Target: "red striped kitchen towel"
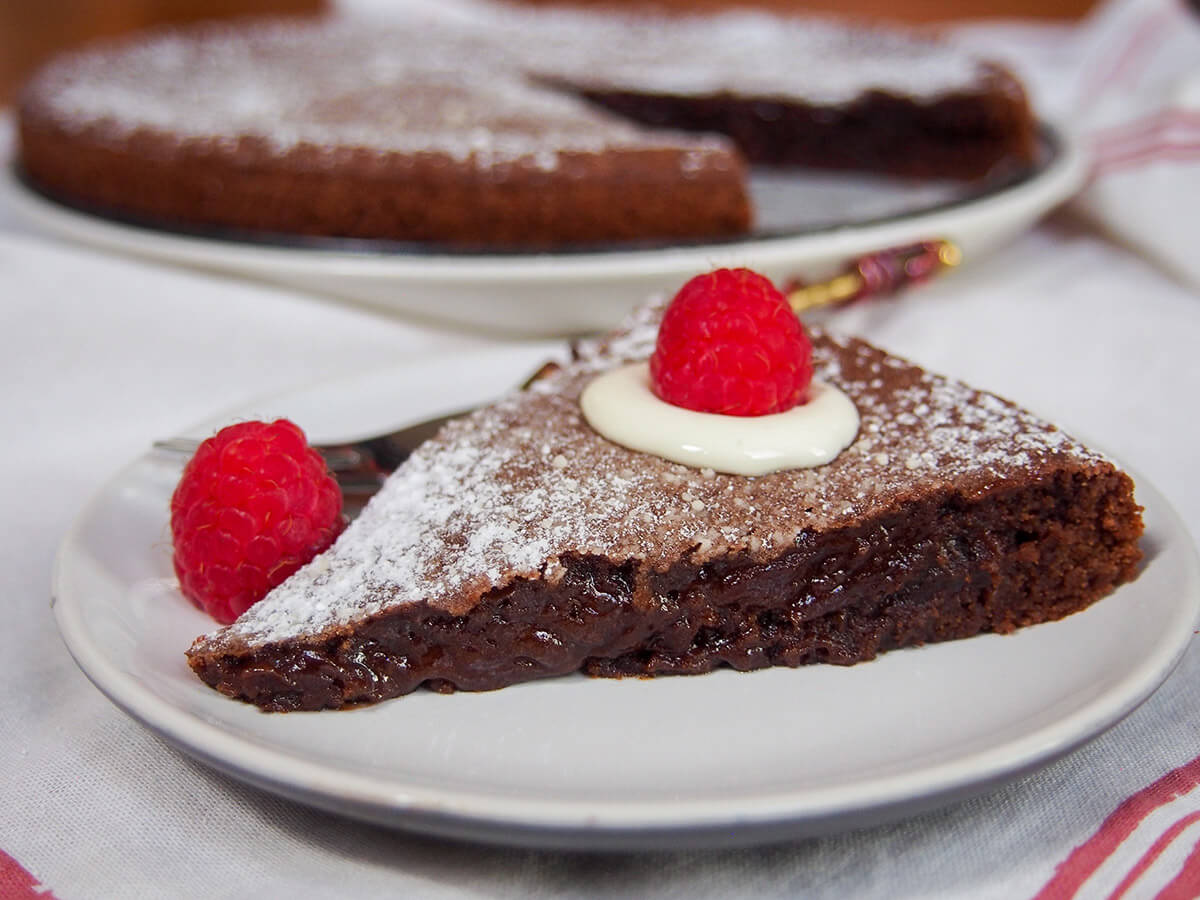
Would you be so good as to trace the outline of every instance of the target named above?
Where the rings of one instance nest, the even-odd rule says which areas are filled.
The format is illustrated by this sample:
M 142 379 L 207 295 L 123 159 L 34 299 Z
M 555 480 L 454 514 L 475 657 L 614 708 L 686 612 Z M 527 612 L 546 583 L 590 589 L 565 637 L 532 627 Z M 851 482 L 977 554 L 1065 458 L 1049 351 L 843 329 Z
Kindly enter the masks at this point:
M 6 900 L 55 900 L 54 895 L 47 886 L 43 885 L 16 860 L 0 850 L 0 896 Z
M 1036 896 L 1035 900 L 1076 900 L 1145 897 L 1160 900 L 1194 900 L 1200 893 L 1200 757 L 1170 772 L 1122 802 L 1086 841 L 1074 848 L 1058 866 L 1054 874 Z
M 1080 210 L 1114 236 L 1191 284 L 1200 284 L 1200 255 L 1197 251 L 1200 192 L 1200 14 L 1184 0 L 1123 0 L 1106 5 L 1081 29 L 1083 62 L 1069 113 L 1092 156 L 1092 178 L 1077 202 Z
M 1200 9 L 1185 0 L 1109 0 L 1078 25 L 1058 29 L 1026 23 L 983 23 L 954 29 L 958 42 L 1006 59 L 1029 85 L 1038 113 L 1076 137 L 1091 161 L 1090 177 L 1073 206 L 1106 233 L 1192 287 L 1200 284 L 1200 253 L 1196 253 L 1196 208 L 1200 203 Z

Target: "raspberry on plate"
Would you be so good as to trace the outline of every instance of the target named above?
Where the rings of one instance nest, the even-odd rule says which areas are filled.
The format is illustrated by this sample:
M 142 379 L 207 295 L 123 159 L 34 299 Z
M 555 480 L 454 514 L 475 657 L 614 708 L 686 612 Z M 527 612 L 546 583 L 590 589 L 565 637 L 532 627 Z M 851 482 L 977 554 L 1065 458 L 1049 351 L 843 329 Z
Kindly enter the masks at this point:
M 650 365 L 652 391 L 665 402 L 700 412 L 740 416 L 755 416 L 783 412 L 805 402 L 812 376 L 811 343 L 785 297 L 767 278 L 748 269 L 721 269 L 693 278 L 682 287 L 665 312 Z
M 230 425 L 202 443 L 185 468 L 171 501 L 171 526 L 174 548 L 174 566 L 183 595 L 223 624 L 231 623 L 246 609 L 331 544 L 344 527 L 341 492 L 321 456 L 309 446 L 301 428 L 281 418 L 271 423 L 253 421 Z

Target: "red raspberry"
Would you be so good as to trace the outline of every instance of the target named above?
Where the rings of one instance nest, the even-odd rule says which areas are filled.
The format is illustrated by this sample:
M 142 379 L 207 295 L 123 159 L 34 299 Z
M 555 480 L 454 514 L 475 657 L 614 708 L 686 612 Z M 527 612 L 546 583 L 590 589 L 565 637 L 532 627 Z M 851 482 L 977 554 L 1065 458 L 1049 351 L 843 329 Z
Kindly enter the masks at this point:
M 721 269 L 693 278 L 682 287 L 666 311 L 659 330 L 655 352 L 649 361 L 652 391 L 667 403 L 701 412 L 743 416 L 753 416 L 782 412 L 806 401 L 812 374 L 811 343 L 785 297 L 764 277 L 748 269 Z
M 174 544 L 174 566 L 184 596 L 226 625 L 333 542 L 344 526 L 341 491 L 321 456 L 308 446 L 304 433 L 294 423 L 281 419 L 271 423 L 252 421 L 229 426 L 203 442 L 187 465 L 171 500 L 171 527 Z

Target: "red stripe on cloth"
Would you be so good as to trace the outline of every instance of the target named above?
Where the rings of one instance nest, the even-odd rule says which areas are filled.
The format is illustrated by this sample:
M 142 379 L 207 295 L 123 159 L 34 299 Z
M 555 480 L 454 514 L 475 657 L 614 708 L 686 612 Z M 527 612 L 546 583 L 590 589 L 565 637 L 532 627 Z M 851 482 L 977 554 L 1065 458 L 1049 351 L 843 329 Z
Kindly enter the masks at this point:
M 1189 145 L 1200 141 L 1200 109 L 1194 113 L 1181 110 L 1172 110 L 1172 112 L 1144 122 L 1138 132 L 1115 138 L 1105 136 L 1105 132 L 1094 133 L 1091 140 L 1092 146 L 1093 164 L 1101 166 L 1112 158 L 1137 154 L 1153 146 L 1179 144 Z
M 1093 101 L 1110 85 L 1126 75 L 1147 49 L 1156 46 L 1159 34 L 1174 17 L 1174 10 L 1165 8 L 1155 15 L 1143 20 L 1137 27 L 1130 38 L 1116 53 L 1115 63 L 1092 78 L 1086 88 L 1085 98 Z
M 0 896 L 8 900 L 56 900 L 49 889 L 45 888 L 26 870 L 14 859 L 0 849 Z
M 1176 838 L 1189 826 L 1200 820 L 1200 810 L 1189 814 L 1176 822 L 1155 841 L 1138 862 L 1127 874 L 1107 900 L 1118 900 L 1129 888 L 1157 859 Z
M 1150 813 L 1200 785 L 1200 756 L 1190 762 L 1168 773 L 1122 802 L 1087 841 L 1076 847 L 1056 869 L 1055 873 L 1037 894 L 1034 900 L 1065 900 L 1074 896 L 1080 888 L 1121 845 Z
M 1193 900 L 1200 895 L 1200 843 L 1198 841 L 1185 861 L 1181 870 L 1169 884 L 1156 896 L 1155 900 Z
M 1186 133 L 1200 129 L 1200 110 L 1173 108 L 1154 113 L 1140 118 L 1127 121 L 1119 125 L 1098 130 L 1088 138 L 1098 152 L 1109 152 L 1122 150 L 1125 144 L 1139 144 L 1149 140 L 1159 139 L 1167 132 L 1180 131 Z
M 1200 137 L 1194 141 L 1182 143 L 1164 143 L 1143 148 L 1135 152 L 1102 160 L 1095 165 L 1091 173 L 1093 179 L 1126 169 L 1137 168 L 1159 161 L 1181 162 L 1200 161 Z
M 1095 157 L 1095 167 L 1100 168 L 1125 159 L 1142 157 L 1164 151 L 1189 150 L 1200 144 L 1200 128 L 1197 128 L 1192 134 L 1179 134 L 1162 137 L 1152 137 L 1137 144 L 1113 149 L 1105 149 Z

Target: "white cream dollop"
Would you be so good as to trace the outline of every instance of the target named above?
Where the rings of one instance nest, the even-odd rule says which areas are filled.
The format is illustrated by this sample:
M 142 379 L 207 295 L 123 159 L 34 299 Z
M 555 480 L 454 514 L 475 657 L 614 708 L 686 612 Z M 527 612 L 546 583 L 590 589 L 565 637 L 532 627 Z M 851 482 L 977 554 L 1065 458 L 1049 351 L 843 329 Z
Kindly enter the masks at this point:
M 671 405 L 658 398 L 651 389 L 648 363 L 643 362 L 621 367 L 597 376 L 583 391 L 580 402 L 585 419 L 599 434 L 625 447 L 698 468 L 708 468 L 728 474 L 759 475 L 786 469 L 815 467 L 830 462 L 855 439 L 859 426 L 859 415 L 852 401 L 838 388 L 815 379 L 810 386 L 808 402 L 782 413 L 759 416 L 733 416 L 698 412 Z

